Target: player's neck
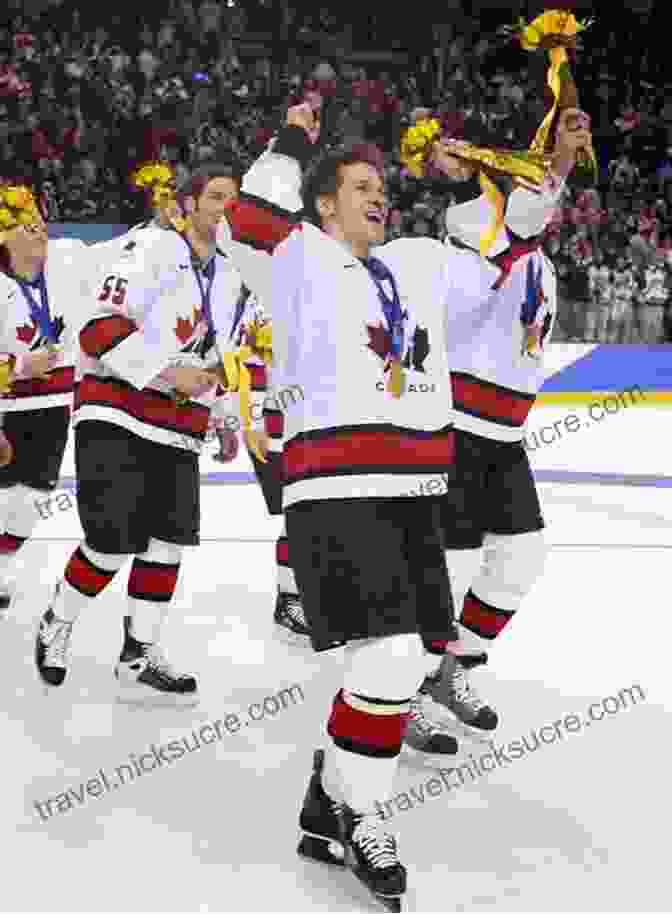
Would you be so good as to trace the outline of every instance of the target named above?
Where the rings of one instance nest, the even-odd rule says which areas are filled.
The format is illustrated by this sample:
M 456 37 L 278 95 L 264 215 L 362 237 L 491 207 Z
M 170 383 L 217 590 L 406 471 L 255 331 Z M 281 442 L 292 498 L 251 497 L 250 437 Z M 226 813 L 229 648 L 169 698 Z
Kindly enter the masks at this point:
M 367 259 L 370 255 L 372 245 L 368 240 L 358 239 L 348 239 L 340 227 L 333 223 L 329 223 L 323 227 L 323 231 L 330 237 L 342 245 L 358 259 Z
M 25 255 L 22 256 L 17 253 L 13 253 L 10 258 L 10 270 L 16 276 L 28 282 L 33 282 L 38 277 L 44 266 L 45 259 L 43 256 Z
M 185 234 L 193 250 L 204 263 L 210 259 L 214 255 L 216 248 L 215 240 L 203 235 L 192 226 L 187 229 Z

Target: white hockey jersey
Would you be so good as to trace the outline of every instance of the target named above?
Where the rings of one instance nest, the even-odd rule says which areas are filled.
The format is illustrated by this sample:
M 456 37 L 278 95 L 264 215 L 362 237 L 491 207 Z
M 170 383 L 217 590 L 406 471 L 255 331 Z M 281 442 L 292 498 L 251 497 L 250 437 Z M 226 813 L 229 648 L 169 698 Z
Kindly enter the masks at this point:
M 49 341 L 31 315 L 31 308 L 19 282 L 7 273 L 0 273 L 0 352 L 17 356 L 17 380 L 13 383 L 11 391 L 0 398 L 0 412 L 34 410 L 71 405 L 75 379 L 75 366 L 79 352 L 78 335 L 93 309 L 92 296 L 90 249 L 81 241 L 63 239 L 48 241 L 44 272 L 50 315 L 60 353 L 57 365 L 42 378 L 21 377 L 21 357 L 47 348 Z M 39 306 L 41 297 L 39 288 L 35 287 L 28 290 Z
M 538 250 L 517 260 L 504 284 L 499 289 L 490 289 L 476 308 L 458 296 L 452 299 L 447 314 L 447 337 L 455 415 L 455 428 L 480 436 L 506 442 L 523 441 L 524 424 L 545 379 L 544 357 L 546 346 L 551 336 L 557 310 L 557 281 L 553 264 Z M 491 286 L 495 283 L 500 271 L 474 253 L 463 251 L 461 257 L 478 263 L 485 279 L 489 274 Z
M 342 245 L 306 222 L 273 254 L 271 288 L 266 300 L 273 319 L 273 363 L 271 396 L 288 389 L 302 392 L 285 411 L 283 460 L 285 508 L 297 502 L 338 498 L 401 497 L 445 471 L 453 459 L 451 394 L 445 346 L 445 305 L 453 288 L 452 259 L 440 243 L 429 239 L 403 239 L 376 249 L 375 256 L 388 266 L 395 279 L 406 316 L 402 363 L 405 367 L 406 392 L 397 399 L 388 392 L 384 368 L 391 341 L 376 287 L 365 266 Z
M 95 313 L 81 332 L 74 423 L 90 419 L 110 422 L 146 439 L 199 454 L 217 396 L 215 389 L 181 406 L 177 403 L 171 369 L 184 365 L 206 368 L 218 364 L 223 352 L 238 348 L 238 331 L 244 316 L 246 301 L 239 275 L 225 256 L 216 254 L 216 268 L 211 290 L 212 331 L 208 327 L 203 311 L 201 292 L 187 243 L 176 232 L 161 229 L 138 232 L 114 265 L 103 271 L 97 287 Z M 202 275 L 204 289 L 208 280 Z

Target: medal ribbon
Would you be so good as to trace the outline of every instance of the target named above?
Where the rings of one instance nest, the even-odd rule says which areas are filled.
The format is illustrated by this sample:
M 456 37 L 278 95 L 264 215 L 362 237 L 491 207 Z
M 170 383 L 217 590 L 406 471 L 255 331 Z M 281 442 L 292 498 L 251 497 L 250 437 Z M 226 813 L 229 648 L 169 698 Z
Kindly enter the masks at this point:
M 43 271 L 36 280 L 32 283 L 17 277 L 16 280 L 29 307 L 31 319 L 40 329 L 41 336 L 53 344 L 57 343 L 54 323 L 51 319 L 46 281 Z M 38 290 L 40 299 L 39 304 L 33 295 L 31 288 Z
M 202 309 L 202 316 L 206 321 L 208 330 L 214 332 L 211 309 L 211 296 L 216 270 L 215 257 L 210 261 L 205 268 L 201 269 L 193 255 L 192 258 L 192 269 L 198 285 L 201 297 Z M 207 285 L 204 284 L 203 277 L 207 280 Z
M 391 371 L 387 387 L 388 392 L 397 398 L 401 396 L 404 390 L 404 378 L 401 366 L 405 340 L 404 321 L 408 317 L 407 313 L 402 313 L 400 298 L 395 280 L 391 272 L 383 262 L 376 258 L 370 257 L 363 261 L 364 265 L 375 284 L 391 337 L 391 343 L 390 352 L 386 366 Z M 383 280 L 388 280 L 392 290 L 392 299 L 388 296 L 382 284 Z

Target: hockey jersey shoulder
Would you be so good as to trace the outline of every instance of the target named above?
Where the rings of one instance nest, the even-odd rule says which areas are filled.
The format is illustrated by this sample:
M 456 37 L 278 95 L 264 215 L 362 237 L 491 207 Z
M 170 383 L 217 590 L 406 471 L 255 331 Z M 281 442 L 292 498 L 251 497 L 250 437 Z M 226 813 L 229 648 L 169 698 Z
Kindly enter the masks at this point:
M 4 272 L 0 272 L 0 302 L 6 303 L 16 295 L 17 288 L 17 284 L 14 279 L 13 279 Z
M 65 238 L 48 240 L 47 251 L 47 257 L 51 254 L 55 254 L 59 256 L 75 256 L 89 250 L 89 246 L 83 241 L 79 239 Z
M 400 269 L 414 264 L 416 269 L 427 269 L 436 268 L 442 263 L 445 256 L 444 246 L 437 240 L 430 238 L 400 238 L 374 248 L 373 255 L 385 261 L 391 269 L 394 262 Z
M 111 272 L 153 275 L 158 278 L 188 270 L 190 266 L 190 257 L 188 248 L 184 241 L 177 233 L 160 229 L 149 228 L 138 233 L 118 250 L 116 260 L 112 259 L 107 263 Z

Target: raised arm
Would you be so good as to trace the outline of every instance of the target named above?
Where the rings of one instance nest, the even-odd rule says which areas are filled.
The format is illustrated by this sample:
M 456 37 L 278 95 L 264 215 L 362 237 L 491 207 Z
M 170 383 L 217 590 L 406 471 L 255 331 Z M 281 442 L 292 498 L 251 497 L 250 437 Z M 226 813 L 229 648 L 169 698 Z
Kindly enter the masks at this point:
M 302 204 L 300 193 L 303 171 L 315 152 L 314 143 L 319 132 L 312 109 L 306 103 L 289 109 L 286 125 L 245 175 L 239 199 L 231 205 L 228 216 L 233 240 L 249 244 L 256 248 L 271 251 L 286 238 L 299 221 Z

